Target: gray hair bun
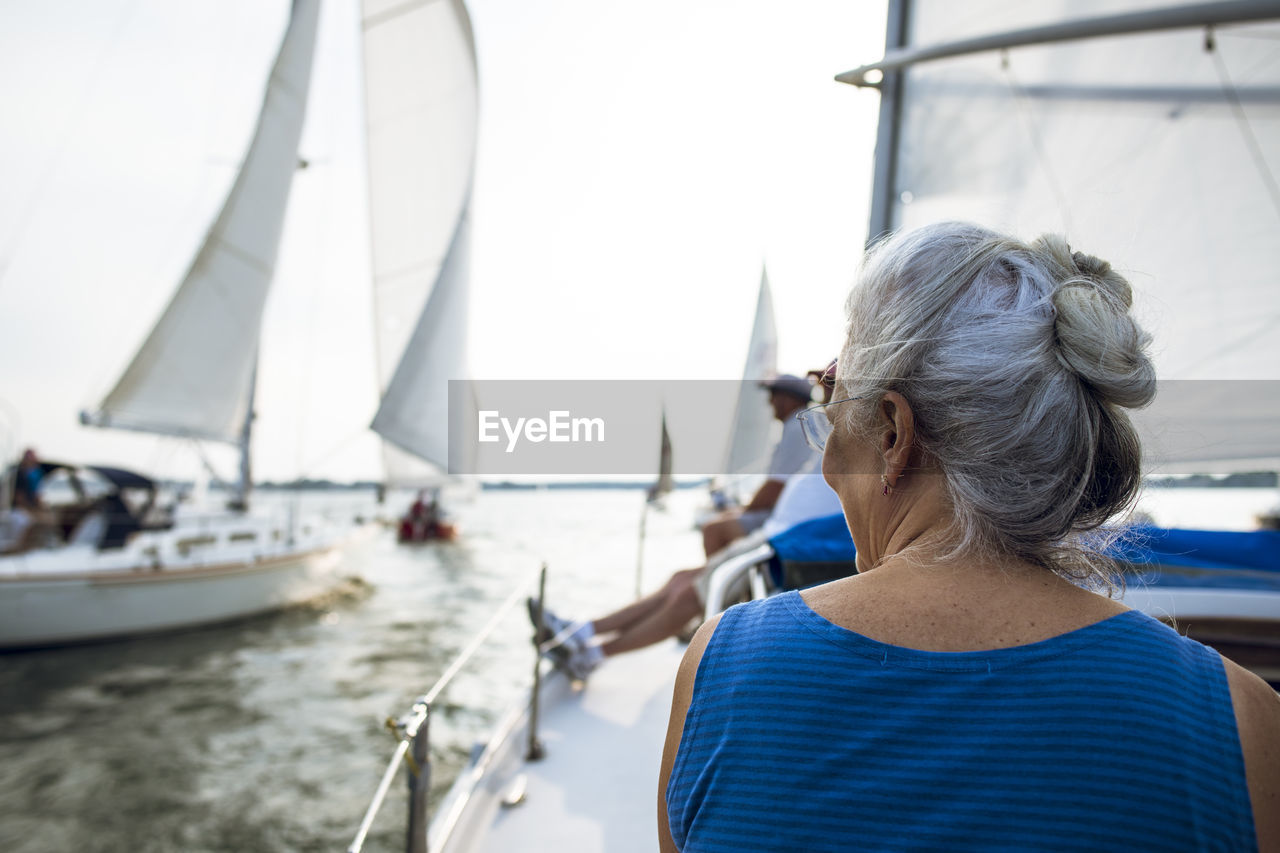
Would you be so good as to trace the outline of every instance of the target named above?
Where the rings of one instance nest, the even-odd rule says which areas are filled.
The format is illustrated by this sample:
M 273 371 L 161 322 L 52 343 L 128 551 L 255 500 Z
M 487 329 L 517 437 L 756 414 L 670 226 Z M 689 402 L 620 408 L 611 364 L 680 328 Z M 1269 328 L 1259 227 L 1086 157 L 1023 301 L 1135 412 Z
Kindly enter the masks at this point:
M 1095 390 L 1103 401 L 1128 408 L 1146 406 L 1154 398 L 1156 384 L 1154 367 L 1145 353 L 1151 339 L 1136 323 L 1129 312 L 1132 306 L 1132 291 L 1128 282 L 1105 261 L 1082 252 L 1073 252 L 1060 235 L 1043 235 L 1031 243 L 1030 249 L 1041 253 L 1054 267 L 1060 281 L 1052 295 L 1059 360 Z
M 927 463 L 941 472 L 954 515 L 954 552 L 1008 553 L 1074 578 L 1106 580 L 1108 563 L 1098 555 L 1095 530 L 1134 502 L 1140 482 L 1141 449 L 1125 409 L 1146 405 L 1155 396 L 1155 371 L 1145 351 L 1150 338 L 1131 317 L 1132 288 L 1106 261 L 1071 250 L 1064 238 L 1048 234 L 1029 244 L 968 223 L 941 223 L 891 237 L 871 250 L 848 303 L 849 331 L 840 359 L 841 397 L 868 396 L 865 402 L 844 406 L 839 414 L 853 430 L 875 430 L 875 402 L 886 390 L 901 392 L 916 412 L 917 435 Z

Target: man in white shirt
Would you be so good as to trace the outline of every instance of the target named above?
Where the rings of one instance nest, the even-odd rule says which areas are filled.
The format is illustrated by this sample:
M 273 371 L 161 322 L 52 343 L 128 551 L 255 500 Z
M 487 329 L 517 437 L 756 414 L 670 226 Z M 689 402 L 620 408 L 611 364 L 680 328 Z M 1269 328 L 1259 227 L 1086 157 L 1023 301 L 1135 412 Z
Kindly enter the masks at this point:
M 704 553 L 709 557 L 734 541 L 761 528 L 772 513 L 788 479 L 810 465 L 817 455 L 807 444 L 795 415 L 811 404 L 813 387 L 809 379 L 785 374 L 760 383 L 760 387 L 767 390 L 775 418 L 783 423 L 782 435 L 773 451 L 764 482 L 744 507 L 726 510 L 702 526 Z

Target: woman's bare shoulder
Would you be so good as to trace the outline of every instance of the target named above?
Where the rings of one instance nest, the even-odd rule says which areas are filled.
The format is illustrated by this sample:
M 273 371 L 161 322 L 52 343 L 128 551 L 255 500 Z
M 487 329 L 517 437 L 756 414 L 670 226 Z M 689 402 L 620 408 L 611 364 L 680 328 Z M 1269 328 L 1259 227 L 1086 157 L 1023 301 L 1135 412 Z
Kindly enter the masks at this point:
M 706 648 L 720 620 L 721 614 L 717 614 L 705 622 L 700 627 L 691 640 L 682 659 L 677 677 L 676 690 L 677 696 L 681 695 L 682 686 L 685 691 L 686 703 L 691 693 L 697 671 Z
M 1257 675 L 1224 658 L 1224 662 L 1243 754 L 1259 850 L 1280 850 L 1280 695 Z
M 671 835 L 666 806 L 666 790 L 683 734 L 685 720 L 691 700 L 695 678 L 704 652 L 720 618 L 718 614 L 702 625 L 692 639 L 682 659 L 676 679 L 668 728 L 664 746 L 659 778 L 658 805 L 659 846 L 663 853 L 672 853 L 677 850 Z

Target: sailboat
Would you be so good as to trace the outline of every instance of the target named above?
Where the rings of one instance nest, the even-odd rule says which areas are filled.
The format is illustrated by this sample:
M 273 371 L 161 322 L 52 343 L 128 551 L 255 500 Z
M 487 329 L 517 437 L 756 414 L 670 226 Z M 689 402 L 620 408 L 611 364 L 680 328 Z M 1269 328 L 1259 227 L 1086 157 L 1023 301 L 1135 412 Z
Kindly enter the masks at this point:
M 773 417 L 758 386 L 759 382 L 777 375 L 777 336 L 772 296 L 767 270 L 762 268 L 751 335 L 749 340 L 722 469 L 724 476 L 715 478 L 711 491 L 713 508 L 717 512 L 742 501 L 752 490 L 748 482 L 767 469 L 767 462 L 773 442 Z
M 652 503 L 660 501 L 662 497 L 670 493 L 675 487 L 673 472 L 673 448 L 668 428 L 665 410 L 662 415 L 658 470 L 658 479 L 647 491 L 647 502 Z
M 59 514 L 66 539 L 48 547 L 0 558 L 0 649 L 90 641 L 221 622 L 306 601 L 330 589 L 338 578 L 339 544 L 348 531 L 295 518 L 261 516 L 248 512 L 251 479 L 250 459 L 259 336 L 265 302 L 271 284 L 304 120 L 320 5 L 319 0 L 294 0 L 289 24 L 269 77 L 255 132 L 229 194 L 179 287 L 113 389 L 81 420 L 88 425 L 235 445 L 240 453 L 239 478 L 227 511 L 205 514 L 178 504 L 168 516 L 153 517 L 156 484 L 146 477 L 114 468 L 50 465 L 47 471 L 65 471 L 82 499 Z M 127 491 L 149 492 L 147 507 L 129 506 Z M 95 478 L 109 485 L 87 493 L 79 484 Z
M 440 488 L 453 482 L 448 471 L 465 470 L 466 458 L 450 458 L 449 430 L 457 432 L 476 409 L 470 399 L 466 363 L 470 213 L 478 122 L 478 76 L 474 39 L 469 16 L 461 0 L 385 7 L 377 3 L 364 3 L 362 19 L 376 352 L 381 399 L 370 428 L 383 439 L 384 488 L 431 490 L 430 506 L 439 507 Z M 425 498 L 423 492 L 399 523 L 400 542 L 451 540 L 457 535 L 457 526 L 441 519 L 426 525 L 413 512 Z M 454 380 L 458 399 L 450 400 L 450 381 Z
M 362 18 L 375 330 L 381 401 L 370 428 L 382 438 L 387 485 L 422 488 L 449 482 L 448 471 L 465 470 L 466 459 L 449 459 L 449 434 L 474 410 L 467 385 L 466 347 L 470 203 L 474 174 L 478 113 L 478 77 L 474 38 L 468 13 L 461 0 L 414 4 L 364 3 Z M 451 401 L 447 390 L 452 379 L 459 398 Z
M 81 415 L 85 424 L 233 444 L 240 450 L 240 473 L 230 513 L 162 521 L 156 530 L 140 529 L 119 547 L 104 548 L 88 524 L 70 533 L 68 545 L 0 559 L 0 648 L 74 642 L 211 623 L 277 608 L 315 597 L 336 580 L 337 546 L 349 530 L 249 515 L 250 459 L 258 340 L 284 220 L 305 115 L 320 0 L 293 0 L 290 21 L 269 78 L 257 126 L 236 180 L 181 285 L 118 382 L 95 411 Z M 471 23 L 461 0 L 403 6 L 365 3 L 362 20 L 373 279 L 381 402 L 370 428 L 383 438 L 387 483 L 396 486 L 435 486 L 448 477 L 450 425 L 469 411 L 465 387 L 451 406 L 447 382 L 465 377 L 469 208 L 476 142 L 477 72 Z
M 339 576 L 339 547 L 353 532 L 343 524 L 250 513 L 252 424 L 262 315 L 273 277 L 306 109 L 321 0 L 293 0 L 291 16 L 268 80 L 257 124 L 235 181 L 177 291 L 128 366 L 96 410 L 82 414 L 83 424 L 235 445 L 240 452 L 239 479 L 227 510 L 203 514 L 180 505 L 156 518 L 154 481 L 113 467 L 47 464 L 47 470 L 65 475 L 83 501 L 63 511 L 65 543 L 0 558 L 0 648 L 49 646 L 210 624 L 300 603 L 332 589 Z M 448 236 L 423 250 L 434 266 L 397 252 L 393 240 L 380 236 L 395 226 L 385 207 L 399 204 L 385 151 L 417 142 L 380 126 L 389 116 L 395 124 L 403 103 L 377 93 L 403 91 L 387 78 L 401 72 L 393 57 L 406 54 L 403 28 L 380 26 L 394 15 L 366 14 L 367 76 L 370 80 L 370 145 L 377 270 L 381 284 L 401 298 L 397 310 L 406 310 L 408 288 L 384 271 L 411 260 L 417 312 L 431 319 L 418 322 L 412 342 L 398 341 L 397 357 L 412 349 L 411 362 L 440 344 L 437 326 L 455 333 L 459 289 L 465 281 L 466 217 L 457 212 L 465 193 L 454 193 L 443 224 Z M 410 394 L 422 379 L 406 367 L 391 386 Z M 431 354 L 430 364 L 452 376 L 453 364 L 441 356 L 462 348 L 451 345 Z M 474 147 L 474 99 L 471 95 L 471 128 L 457 145 L 469 161 Z M 394 423 L 394 396 L 379 413 L 380 423 Z M 128 492 L 146 494 L 145 507 L 128 501 Z M 434 446 L 418 450 L 434 459 L 445 459 Z M 429 291 L 434 314 L 421 305 Z M 420 234 L 422 222 L 414 222 L 410 233 Z M 422 243 L 412 240 L 406 251 L 416 251 Z M 469 64 L 474 93 L 474 53 Z
M 259 333 L 280 241 L 306 108 L 321 0 L 293 0 L 289 23 L 269 77 L 256 129 L 229 195 L 178 289 L 124 373 L 96 410 L 81 415 L 85 424 L 236 445 L 241 467 L 229 513 L 192 517 L 180 507 L 175 518 L 135 524 L 129 538 L 107 541 L 111 523 L 94 524 L 91 508 L 63 546 L 0 559 L 0 648 L 85 641 L 210 623 L 274 609 L 313 598 L 335 582 L 339 544 L 350 532 L 333 526 L 259 517 L 247 512 L 252 481 L 250 463 Z M 381 402 L 370 429 L 382 437 L 388 485 L 436 486 L 466 461 L 449 457 L 449 429 L 471 410 L 465 385 L 451 405 L 448 381 L 465 378 L 469 211 L 476 145 L 477 77 L 474 38 L 462 0 L 426 4 L 364 4 L 362 21 L 373 280 Z M 110 480 L 116 469 L 99 467 L 86 473 Z M 142 481 L 155 492 L 149 479 L 130 473 L 122 482 Z
M 1224 385 L 1215 402 L 1235 408 L 1201 408 L 1197 420 L 1170 420 L 1193 397 L 1193 410 L 1216 400 L 1226 380 L 1274 380 L 1278 315 L 1273 272 L 1280 261 L 1280 189 L 1269 164 L 1280 162 L 1280 67 L 1271 46 L 1280 34 L 1280 3 L 1239 1 L 1167 7 L 1156 1 L 1108 0 L 1078 5 L 1053 0 L 977 9 L 945 0 L 890 0 L 885 59 L 840 75 L 839 80 L 878 89 L 881 102 L 869 236 L 949 218 L 980 220 L 1019 234 L 1067 231 L 1076 245 L 1102 257 L 1123 258 L 1136 289 L 1138 309 L 1161 315 L 1153 325 L 1158 343 L 1164 340 L 1162 375 L 1180 381 L 1161 388 L 1159 404 L 1142 427 L 1159 472 L 1183 465 L 1207 471 L 1280 459 L 1270 382 Z M 590 685 L 576 691 L 556 672 L 543 679 L 538 705 L 521 705 L 504 717 L 437 810 L 428 830 L 411 837 L 407 849 L 456 852 L 506 849 L 651 850 L 657 845 L 653 795 L 679 650 L 674 643 L 615 658 L 592 674 Z M 720 568 L 754 574 L 753 588 L 766 592 L 760 571 L 776 555 L 769 544 Z

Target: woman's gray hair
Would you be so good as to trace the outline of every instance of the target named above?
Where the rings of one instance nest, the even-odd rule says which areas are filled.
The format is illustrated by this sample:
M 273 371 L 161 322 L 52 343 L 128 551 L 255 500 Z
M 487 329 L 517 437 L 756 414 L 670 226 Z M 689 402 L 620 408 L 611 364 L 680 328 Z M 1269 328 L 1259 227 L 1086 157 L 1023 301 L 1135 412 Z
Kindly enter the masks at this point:
M 1044 235 L 1028 244 L 969 223 L 941 223 L 885 239 L 869 251 L 861 277 L 847 301 L 848 331 L 839 362 L 840 396 L 871 395 L 866 401 L 837 412 L 847 427 L 868 433 L 877 399 L 888 390 L 900 392 L 912 406 L 920 448 L 942 475 L 954 515 L 952 553 L 996 553 L 1016 556 L 1077 580 L 1109 585 L 1109 566 L 1087 534 L 1132 504 L 1139 488 L 1141 455 L 1137 436 L 1124 409 L 1146 405 L 1155 395 L 1155 373 L 1145 351 L 1150 339 L 1130 316 L 1131 286 L 1104 261 L 1072 250 L 1061 236 Z

